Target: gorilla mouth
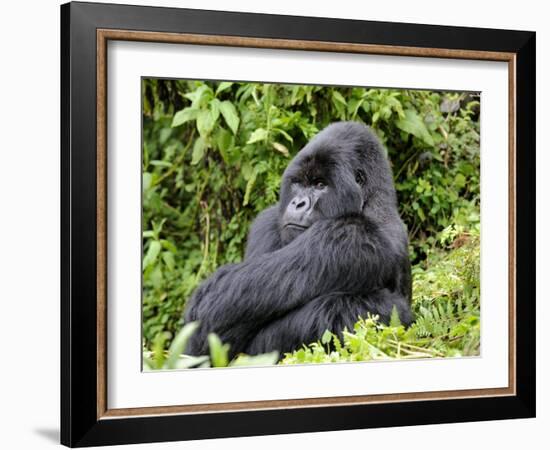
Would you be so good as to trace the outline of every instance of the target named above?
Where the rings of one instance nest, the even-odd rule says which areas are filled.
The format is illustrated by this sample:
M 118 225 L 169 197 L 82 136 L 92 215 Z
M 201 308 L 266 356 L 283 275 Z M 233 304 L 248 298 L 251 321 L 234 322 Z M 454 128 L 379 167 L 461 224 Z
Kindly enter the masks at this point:
M 293 223 L 289 223 L 284 225 L 284 228 L 299 230 L 303 231 L 310 227 L 307 226 Z

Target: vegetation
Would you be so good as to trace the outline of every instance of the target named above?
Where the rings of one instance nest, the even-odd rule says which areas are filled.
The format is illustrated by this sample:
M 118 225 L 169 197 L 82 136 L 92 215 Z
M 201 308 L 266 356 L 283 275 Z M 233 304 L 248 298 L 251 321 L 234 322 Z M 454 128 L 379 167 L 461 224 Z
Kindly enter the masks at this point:
M 201 368 L 216 367 L 229 367 L 273 365 L 278 361 L 279 357 L 278 351 L 265 354 L 253 356 L 245 355 L 239 355 L 229 362 L 228 353 L 229 348 L 228 344 L 223 344 L 215 334 L 208 335 L 210 354 L 203 356 L 191 356 L 182 354 L 191 335 L 196 330 L 198 323 L 193 323 L 185 324 L 172 341 L 168 350 L 165 352 L 164 345 L 168 335 L 165 333 L 158 334 L 153 345 L 153 351 L 144 351 L 143 365 L 145 370 L 162 370 L 183 369 L 197 367 Z
M 409 229 L 411 260 L 413 264 L 413 307 L 416 317 L 414 325 L 406 330 L 395 321 L 389 326 L 380 325 L 373 317 L 363 318 L 339 340 L 328 332 L 319 343 L 305 343 L 304 348 L 286 356 L 281 363 L 325 362 L 335 360 L 353 361 L 382 358 L 474 355 L 479 353 L 479 99 L 475 94 L 404 90 L 147 79 L 143 81 L 143 339 L 146 368 L 162 368 L 238 364 L 219 357 L 223 350 L 200 361 L 170 357 L 184 349 L 185 336 L 174 338 L 182 326 L 181 319 L 185 303 L 196 286 L 220 265 L 242 260 L 248 227 L 258 212 L 277 201 L 280 177 L 288 162 L 307 141 L 326 125 L 337 120 L 359 120 L 372 127 L 386 147 L 392 166 L 402 217 Z M 263 364 L 274 360 L 267 358 L 253 361 L 241 356 L 240 364 Z M 215 348 L 225 348 L 211 336 Z

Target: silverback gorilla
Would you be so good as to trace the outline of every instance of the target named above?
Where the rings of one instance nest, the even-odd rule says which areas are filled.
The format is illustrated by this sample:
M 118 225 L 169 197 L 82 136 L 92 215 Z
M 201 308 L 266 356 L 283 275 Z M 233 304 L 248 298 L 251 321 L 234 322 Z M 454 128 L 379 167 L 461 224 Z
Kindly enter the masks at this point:
M 350 331 L 360 316 L 366 318 L 367 313 L 379 315 L 380 320 L 387 323 L 395 306 L 403 324 L 411 324 L 411 270 L 408 255 L 408 239 L 405 227 L 399 216 L 391 171 L 381 145 L 371 130 L 362 124 L 351 122 L 340 122 L 328 126 L 311 140 L 290 163 L 283 175 L 279 203 L 261 212 L 252 225 L 249 233 L 245 258 L 242 263 L 222 266 L 209 278 L 199 286 L 188 303 L 184 317 L 185 322 L 199 321 L 199 327 L 189 342 L 186 353 L 196 355 L 208 353 L 207 334 L 215 332 L 224 343 L 230 343 L 230 357 L 239 353 L 256 354 L 276 350 L 283 354 L 320 339 L 326 329 L 340 335 L 346 326 Z

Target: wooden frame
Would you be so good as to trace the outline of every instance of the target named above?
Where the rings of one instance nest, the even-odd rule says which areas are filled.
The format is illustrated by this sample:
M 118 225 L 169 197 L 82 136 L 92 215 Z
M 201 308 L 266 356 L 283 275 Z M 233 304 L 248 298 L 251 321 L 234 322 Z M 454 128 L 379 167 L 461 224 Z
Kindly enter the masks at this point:
M 61 323 L 62 345 L 62 444 L 76 446 L 327 430 L 535 416 L 534 298 L 534 222 L 535 34 L 528 32 L 459 28 L 266 15 L 81 3 L 62 5 L 62 162 L 62 310 Z M 375 54 L 506 61 L 509 68 L 509 312 L 509 384 L 508 388 L 232 403 L 124 409 L 109 409 L 106 400 L 106 244 L 107 240 L 106 219 L 106 53 L 108 40 L 120 40 Z

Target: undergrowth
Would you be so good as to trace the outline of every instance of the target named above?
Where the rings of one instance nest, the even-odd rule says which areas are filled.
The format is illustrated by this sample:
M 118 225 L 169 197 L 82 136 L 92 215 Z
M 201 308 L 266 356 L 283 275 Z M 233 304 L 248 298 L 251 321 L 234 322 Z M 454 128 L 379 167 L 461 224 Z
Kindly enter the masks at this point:
M 320 341 L 303 345 L 301 349 L 285 354 L 280 363 L 284 365 L 311 363 L 353 362 L 377 360 L 475 356 L 480 354 L 480 294 L 479 271 L 479 234 L 477 230 L 468 233 L 456 228 L 445 229 L 440 238 L 440 243 L 450 248 L 431 251 L 427 259 L 413 267 L 413 299 L 412 306 L 415 317 L 414 323 L 406 329 L 400 322 L 397 313 L 393 314 L 388 326 L 379 322 L 376 315 L 359 319 L 352 330 L 344 330 L 341 337 L 329 330 L 325 332 Z M 277 352 L 254 356 L 240 354 L 231 362 L 228 358 L 229 344 L 223 344 L 215 334 L 209 334 L 210 355 L 196 357 L 183 354 L 188 340 L 197 327 L 195 322 L 184 326 L 172 341 L 168 350 L 164 350 L 165 340 L 169 338 L 169 334 L 159 334 L 153 345 L 153 350 L 144 352 L 144 370 L 172 369 L 274 365 L 280 357 Z

